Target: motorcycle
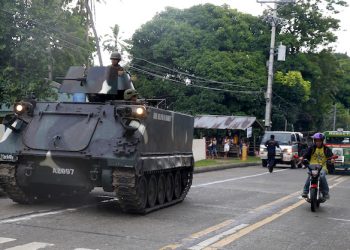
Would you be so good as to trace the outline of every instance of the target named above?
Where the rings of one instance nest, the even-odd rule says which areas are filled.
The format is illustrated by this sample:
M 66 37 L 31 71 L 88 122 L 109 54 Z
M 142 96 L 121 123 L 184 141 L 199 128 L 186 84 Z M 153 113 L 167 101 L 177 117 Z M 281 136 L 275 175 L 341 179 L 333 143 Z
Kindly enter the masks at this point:
M 327 200 L 323 197 L 323 193 L 320 189 L 320 175 L 322 168 L 323 167 L 319 164 L 309 164 L 308 160 L 304 159 L 303 161 L 303 165 L 309 169 L 308 173 L 310 182 L 309 189 L 308 197 L 304 199 L 311 204 L 311 211 L 314 212 L 316 211 L 316 208 L 319 208 L 320 204 L 325 202 Z M 327 164 L 330 164 L 331 159 L 335 159 L 339 157 L 337 156 L 333 156 L 327 159 Z

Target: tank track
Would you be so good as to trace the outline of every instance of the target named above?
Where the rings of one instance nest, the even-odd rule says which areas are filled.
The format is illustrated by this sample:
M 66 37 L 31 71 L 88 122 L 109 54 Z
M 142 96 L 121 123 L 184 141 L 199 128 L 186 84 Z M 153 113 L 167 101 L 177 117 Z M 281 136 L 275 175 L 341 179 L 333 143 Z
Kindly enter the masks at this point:
M 156 204 L 150 208 L 148 205 L 144 207 L 140 198 L 137 191 L 138 185 L 138 178 L 135 173 L 133 169 L 120 168 L 113 170 L 113 184 L 115 191 L 117 197 L 120 205 L 124 212 L 133 213 L 146 214 L 150 212 L 170 206 L 183 201 L 185 198 L 192 184 L 193 174 L 193 167 L 184 167 L 179 170 L 188 171 L 188 178 L 186 179 L 186 183 L 182 189 L 181 194 L 178 198 L 162 204 Z M 163 170 L 157 171 L 145 172 L 144 175 L 147 179 L 153 174 L 158 175 L 160 174 L 175 173 L 178 169 L 173 169 L 165 171 Z M 185 181 L 182 178 L 181 181 Z
M 30 194 L 23 192 L 23 190 L 17 185 L 16 176 L 16 165 L 14 164 L 6 164 L 2 163 L 1 165 L 0 163 L 0 183 L 1 187 L 8 196 L 11 199 L 15 202 L 22 204 L 30 204 L 34 202 L 34 196 Z

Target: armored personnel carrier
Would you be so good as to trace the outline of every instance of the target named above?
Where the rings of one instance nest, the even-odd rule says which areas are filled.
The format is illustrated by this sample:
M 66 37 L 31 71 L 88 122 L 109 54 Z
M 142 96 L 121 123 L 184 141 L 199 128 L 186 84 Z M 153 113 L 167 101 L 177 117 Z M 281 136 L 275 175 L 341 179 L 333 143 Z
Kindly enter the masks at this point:
M 131 102 L 117 99 L 125 89 L 133 88 L 130 77 L 127 73 L 114 79 L 110 78 L 109 67 L 92 67 L 86 71 L 81 67 L 71 67 L 61 85 L 60 92 L 67 93 L 84 93 L 89 96 L 90 102 L 40 102 L 30 98 L 14 104 L 14 114 L 6 117 L 4 123 L 7 128 L 0 142 L 0 184 L 10 199 L 18 203 L 27 204 L 50 197 L 66 195 L 83 195 L 88 193 L 95 187 L 101 187 L 107 192 L 114 192 L 123 211 L 135 213 L 147 213 L 183 201 L 191 186 L 194 166 L 192 150 L 193 120 L 192 116 L 161 109 L 147 105 L 147 101 L 137 101 Z

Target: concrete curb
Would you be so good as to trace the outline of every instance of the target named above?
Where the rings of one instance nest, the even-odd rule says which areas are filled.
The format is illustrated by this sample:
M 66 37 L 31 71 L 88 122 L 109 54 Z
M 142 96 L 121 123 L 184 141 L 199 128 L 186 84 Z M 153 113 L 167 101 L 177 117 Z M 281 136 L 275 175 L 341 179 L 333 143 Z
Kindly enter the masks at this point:
M 241 162 L 243 163 L 235 163 L 219 165 L 215 165 L 202 167 L 195 167 L 194 169 L 194 173 L 200 173 L 212 171 L 222 170 L 226 169 L 243 167 L 254 166 L 258 166 L 262 164 L 259 162 L 249 162 L 245 163 Z

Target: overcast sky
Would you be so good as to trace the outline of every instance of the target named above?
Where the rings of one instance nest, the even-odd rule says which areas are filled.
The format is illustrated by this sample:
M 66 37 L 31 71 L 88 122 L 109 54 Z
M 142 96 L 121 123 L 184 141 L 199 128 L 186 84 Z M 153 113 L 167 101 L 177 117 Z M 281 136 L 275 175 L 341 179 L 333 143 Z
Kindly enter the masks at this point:
M 141 25 L 152 19 L 155 14 L 164 10 L 168 6 L 179 8 L 181 9 L 188 8 L 194 5 L 209 3 L 220 5 L 226 4 L 242 12 L 251 14 L 256 16 L 261 15 L 264 9 L 268 7 L 266 4 L 260 4 L 255 1 L 257 0 L 233 0 L 229 1 L 219 0 L 212 0 L 208 1 L 198 0 L 103 0 L 101 4 L 96 4 L 96 24 L 99 36 L 109 33 L 111 33 L 111 28 L 117 23 L 120 27 L 120 35 L 123 38 L 130 38 L 136 29 L 140 28 Z M 336 17 L 341 20 L 341 27 L 340 31 L 336 33 L 338 37 L 338 43 L 334 46 L 338 52 L 346 53 L 350 54 L 350 6 L 342 10 Z M 109 65 L 108 53 L 104 53 L 103 60 L 105 65 Z M 350 0 L 345 0 L 350 4 Z

